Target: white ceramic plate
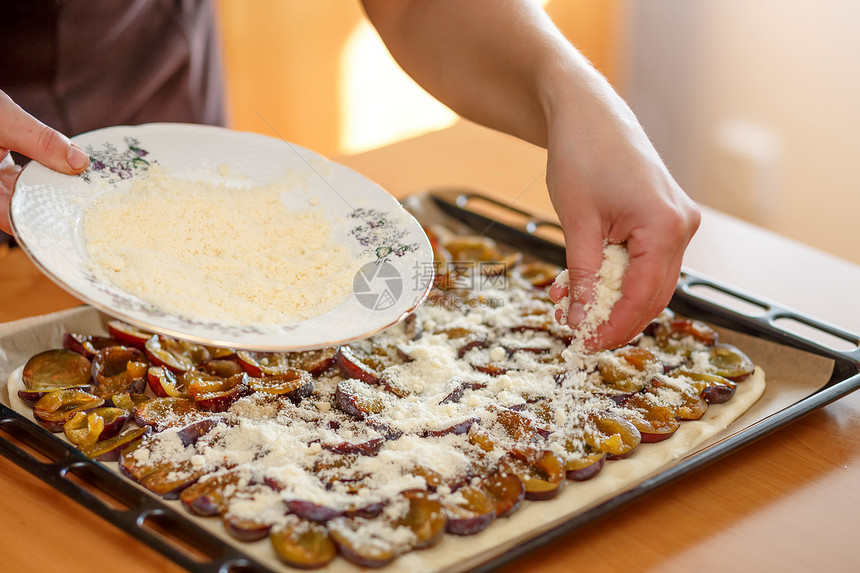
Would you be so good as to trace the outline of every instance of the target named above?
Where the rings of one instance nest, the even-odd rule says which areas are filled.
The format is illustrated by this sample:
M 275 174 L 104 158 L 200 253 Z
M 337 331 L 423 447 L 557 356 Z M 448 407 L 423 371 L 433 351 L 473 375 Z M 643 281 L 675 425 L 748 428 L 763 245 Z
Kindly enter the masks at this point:
M 117 126 L 80 135 L 73 140 L 91 155 L 91 166 L 80 176 L 65 176 L 32 162 L 20 174 L 11 203 L 11 221 L 17 240 L 43 272 L 72 294 L 113 316 L 145 329 L 205 344 L 255 350 L 301 350 L 337 344 L 366 337 L 396 323 L 423 301 L 432 283 L 432 249 L 420 225 L 390 194 L 358 173 L 299 146 L 275 138 L 209 126 L 178 124 L 150 124 L 138 126 Z M 354 292 L 337 307 L 323 315 L 292 324 L 239 326 L 182 317 L 165 311 L 109 283 L 97 280 L 89 269 L 82 223 L 84 211 L 99 194 L 112 187 L 130 186 L 132 180 L 146 172 L 154 163 L 174 176 L 235 185 L 238 194 L 245 187 L 270 183 L 288 174 L 295 185 L 284 198 L 285 203 L 315 204 L 317 200 L 326 218 L 332 223 L 334 241 L 346 245 L 352 255 L 373 260 L 355 275 Z

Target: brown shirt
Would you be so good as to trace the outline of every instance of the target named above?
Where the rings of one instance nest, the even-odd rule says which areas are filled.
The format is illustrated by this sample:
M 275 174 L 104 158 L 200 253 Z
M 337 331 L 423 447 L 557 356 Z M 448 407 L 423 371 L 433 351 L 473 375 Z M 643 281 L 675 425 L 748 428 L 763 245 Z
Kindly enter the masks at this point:
M 223 125 L 225 120 L 221 74 L 212 2 L 205 0 L 28 0 L 4 3 L 4 16 L 0 20 L 0 88 L 32 115 L 70 136 L 106 126 L 161 121 L 190 122 Z

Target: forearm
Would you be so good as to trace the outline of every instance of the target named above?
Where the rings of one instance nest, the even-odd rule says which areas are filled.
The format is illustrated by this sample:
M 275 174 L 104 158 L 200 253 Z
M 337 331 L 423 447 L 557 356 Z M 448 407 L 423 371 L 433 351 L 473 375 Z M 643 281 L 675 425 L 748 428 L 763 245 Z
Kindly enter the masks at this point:
M 403 68 L 428 91 L 463 116 L 493 128 L 507 132 L 542 146 L 547 146 L 549 124 L 554 109 L 578 108 L 585 123 L 597 116 L 615 116 L 616 122 L 630 112 L 609 85 L 560 33 L 543 10 L 534 1 L 525 0 L 364 0 L 366 11 L 391 52 Z
M 465 117 L 548 148 L 547 186 L 565 235 L 567 265 L 570 279 L 570 318 L 577 325 L 594 293 L 594 280 L 602 262 L 605 243 L 625 243 L 631 261 L 623 279 L 622 296 L 608 321 L 589 336 L 591 349 L 609 348 L 625 344 L 657 315 L 672 295 L 684 250 L 699 223 L 698 209 L 674 181 L 628 106 L 597 71 L 567 42 L 535 2 L 528 0 L 364 0 L 367 11 L 396 60 L 428 91 Z M 555 291 L 557 299 L 566 294 Z

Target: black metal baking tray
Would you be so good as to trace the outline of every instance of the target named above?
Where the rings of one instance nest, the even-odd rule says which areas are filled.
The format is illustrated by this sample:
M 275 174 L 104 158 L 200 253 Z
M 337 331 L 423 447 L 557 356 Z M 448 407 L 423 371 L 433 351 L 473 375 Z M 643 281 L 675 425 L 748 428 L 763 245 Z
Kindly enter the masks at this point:
M 714 461 L 860 388 L 860 336 L 819 320 L 705 277 L 684 268 L 669 307 L 677 313 L 831 359 L 834 365 L 829 381 L 815 392 L 723 441 L 697 453 L 630 490 L 622 493 L 558 526 L 477 567 L 475 571 L 490 571 L 546 544 L 619 507 Z M 539 236 L 541 229 L 560 229 L 558 223 L 509 206 L 493 198 L 469 190 L 447 189 L 433 192 L 430 199 L 446 215 L 492 238 L 511 245 L 522 246 L 522 250 L 561 266 L 565 266 L 565 255 L 563 246 Z M 782 320 L 795 321 L 811 330 L 847 343 L 849 350 L 839 350 L 784 329 L 777 323 Z M 754 316 L 734 311 L 694 292 L 696 287 L 705 287 L 758 309 Z M 499 223 L 498 210 L 506 211 L 519 221 Z
M 860 385 L 860 339 L 857 335 L 709 279 L 685 269 L 669 307 L 679 313 L 831 359 L 834 366 L 829 381 L 810 395 L 734 434 L 728 439 L 717 442 L 633 488 L 498 556 L 490 558 L 474 570 L 489 571 L 545 544 L 622 505 L 705 465 L 857 389 Z M 207 572 L 272 571 L 268 567 L 198 525 L 186 516 L 99 463 L 89 459 L 67 443 L 0 403 L 0 453 L 45 482 L 190 571 Z M 558 229 L 557 223 L 540 218 L 491 198 L 468 190 L 447 189 L 414 196 L 408 200 L 419 200 L 444 214 L 447 222 L 463 224 L 470 229 L 552 263 L 564 266 L 564 247 L 541 236 L 546 229 Z M 789 319 L 850 344 L 851 350 L 838 350 L 781 328 L 777 321 Z M 705 287 L 761 309 L 754 315 L 739 313 L 696 293 L 696 287 Z M 500 222 L 499 211 L 505 212 L 504 223 Z M 28 452 L 33 449 L 44 462 Z M 103 501 L 105 493 L 113 502 Z M 196 548 L 193 553 L 182 546 Z M 489 205 L 496 213 L 486 212 Z

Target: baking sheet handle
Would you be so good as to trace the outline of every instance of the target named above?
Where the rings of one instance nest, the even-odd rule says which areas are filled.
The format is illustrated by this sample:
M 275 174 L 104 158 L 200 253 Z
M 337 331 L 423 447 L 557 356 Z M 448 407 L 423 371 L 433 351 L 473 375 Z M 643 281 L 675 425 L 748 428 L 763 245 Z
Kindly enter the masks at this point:
M 671 304 L 672 308 L 695 306 L 696 312 L 710 312 L 713 323 L 737 329 L 740 324 L 743 331 L 784 344 L 849 363 L 837 363 L 834 380 L 841 380 L 860 371 L 860 336 L 777 304 L 740 291 L 685 268 Z M 541 235 L 548 229 L 562 230 L 558 223 L 474 191 L 454 188 L 428 191 L 433 203 L 446 214 L 466 224 L 479 233 L 503 242 L 518 246 L 540 258 L 561 266 L 566 265 L 564 246 Z M 734 311 L 714 302 L 694 291 L 696 286 L 704 286 L 760 310 L 757 314 L 749 315 Z M 785 320 L 794 321 L 808 328 L 847 343 L 848 349 L 835 348 L 790 331 L 780 323 Z M 731 325 L 727 321 L 727 316 L 731 316 Z
M 172 508 L 145 493 L 129 482 L 98 463 L 94 462 L 61 440 L 43 430 L 4 405 L 0 403 L 0 453 L 34 476 L 190 571 L 195 572 L 269 572 L 270 570 L 186 519 Z

